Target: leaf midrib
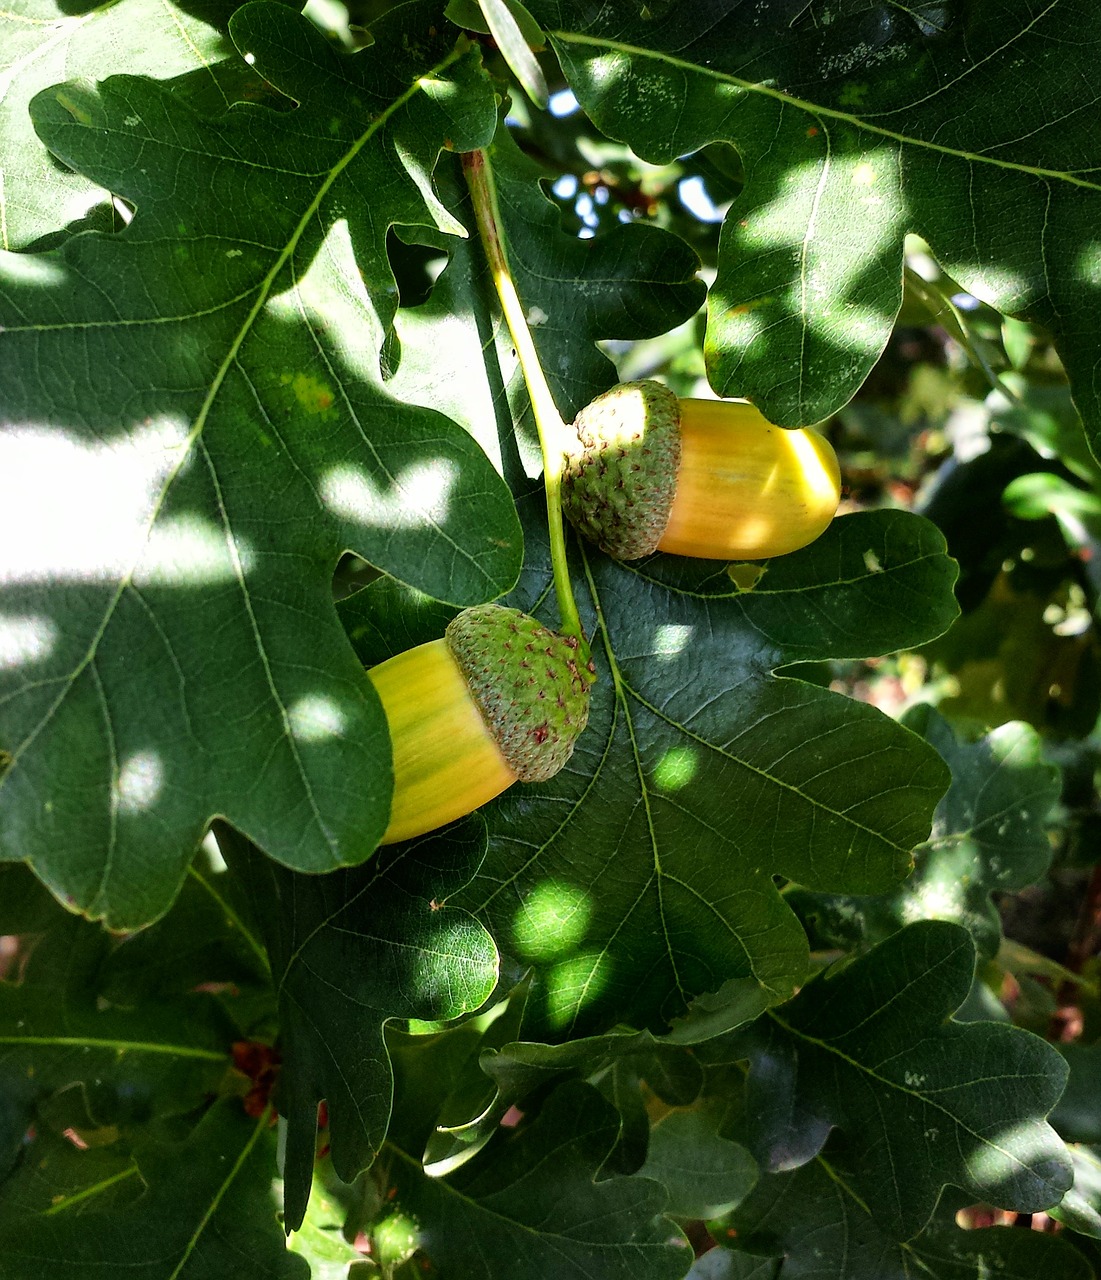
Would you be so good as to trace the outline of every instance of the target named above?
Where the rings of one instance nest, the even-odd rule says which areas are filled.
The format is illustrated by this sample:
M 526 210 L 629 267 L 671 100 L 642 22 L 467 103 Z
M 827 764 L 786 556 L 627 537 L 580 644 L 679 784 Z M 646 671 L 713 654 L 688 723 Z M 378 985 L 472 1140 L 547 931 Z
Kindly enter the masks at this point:
M 1085 179 L 1068 172 L 1006 160 L 930 141 L 873 124 L 866 119 L 838 109 L 820 105 L 770 86 L 704 67 L 675 55 L 607 38 L 562 31 L 549 32 L 552 39 L 565 45 L 581 45 L 663 63 L 682 72 L 708 79 L 768 98 L 823 119 L 833 120 L 857 130 L 890 140 L 900 145 L 927 150 L 964 161 L 1027 174 L 1034 177 L 1061 181 L 1070 185 L 1101 192 L 1101 183 Z
M 843 811 L 835 808 L 812 796 L 798 786 L 785 780 L 702 736 L 667 715 L 632 686 L 625 683 L 625 688 L 635 700 L 657 719 L 702 748 L 723 758 L 753 774 L 763 781 L 795 796 L 815 810 L 827 814 L 889 848 L 908 855 L 911 846 L 899 844 L 883 833 L 858 821 Z
M 11 777 L 20 758 L 52 720 L 77 680 L 92 664 L 123 595 L 130 586 L 144 548 L 178 474 L 191 460 L 213 407 L 231 370 L 237 363 L 240 350 L 271 295 L 276 280 L 290 260 L 334 184 L 365 147 L 402 107 L 421 91 L 422 80 L 439 75 L 465 55 L 465 49 L 458 43 L 447 55 L 421 75 L 370 122 L 369 126 L 348 148 L 340 161 L 332 166 L 257 289 L 254 302 L 216 370 L 174 467 L 167 474 L 146 521 L 145 534 L 129 568 L 121 576 L 84 654 L 65 679 L 58 694 L 33 727 L 11 753 L 6 778 Z M 308 795 L 313 799 L 289 727 L 288 713 L 274 685 L 260 634 L 256 633 L 256 641 L 263 660 L 269 687 L 286 727 L 286 735 Z M 330 836 L 322 824 L 322 834 L 333 853 L 334 866 L 342 864 Z M 249 596 L 243 575 L 235 561 L 237 582 L 247 601 Z M 232 557 L 237 549 L 229 524 L 225 524 L 226 539 Z

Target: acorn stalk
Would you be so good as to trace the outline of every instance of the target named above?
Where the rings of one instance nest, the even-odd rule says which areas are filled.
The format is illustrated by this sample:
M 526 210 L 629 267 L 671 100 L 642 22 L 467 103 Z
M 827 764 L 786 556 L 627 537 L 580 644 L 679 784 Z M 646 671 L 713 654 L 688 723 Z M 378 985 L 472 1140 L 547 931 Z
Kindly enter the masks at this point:
M 630 561 L 660 550 L 679 555 L 726 560 L 767 558 L 797 550 L 817 538 L 833 519 L 840 497 L 840 470 L 831 445 L 813 429 L 790 430 L 773 426 L 749 402 L 681 399 L 660 383 L 648 381 L 621 384 L 593 401 L 578 416 L 574 424 L 578 444 L 568 453 L 564 482 L 564 507 L 573 524 L 611 556 Z
M 450 622 L 444 637 L 401 653 L 368 671 L 386 715 L 392 740 L 394 787 L 389 825 L 381 843 L 387 844 L 421 835 L 475 810 L 517 781 L 531 782 L 548 780 L 563 767 L 587 721 L 592 668 L 579 662 L 577 638 L 562 636 L 518 610 L 486 604 L 466 609 Z

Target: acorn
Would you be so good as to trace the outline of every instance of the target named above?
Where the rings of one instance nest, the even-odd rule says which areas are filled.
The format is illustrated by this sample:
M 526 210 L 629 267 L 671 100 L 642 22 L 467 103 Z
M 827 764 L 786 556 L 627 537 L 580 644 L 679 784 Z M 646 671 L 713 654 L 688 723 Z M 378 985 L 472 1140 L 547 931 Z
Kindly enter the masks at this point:
M 557 633 L 519 610 L 491 604 L 466 608 L 449 623 L 443 638 L 404 651 L 368 671 L 386 715 L 392 740 L 394 787 L 389 825 L 381 843 L 386 844 L 421 835 L 475 810 L 516 782 L 542 782 L 552 777 L 566 764 L 587 721 L 594 667 L 580 660 L 578 639 Z
M 835 453 L 826 439 L 811 429 L 788 430 L 771 425 L 752 404 L 739 400 L 681 399 L 659 382 L 648 380 L 621 384 L 593 400 L 574 420 L 578 444 L 567 454 L 563 480 L 563 506 L 574 525 L 611 557 L 632 561 L 658 550 L 685 556 L 724 560 L 769 558 L 796 550 L 815 540 L 831 522 L 840 498 L 840 472 Z

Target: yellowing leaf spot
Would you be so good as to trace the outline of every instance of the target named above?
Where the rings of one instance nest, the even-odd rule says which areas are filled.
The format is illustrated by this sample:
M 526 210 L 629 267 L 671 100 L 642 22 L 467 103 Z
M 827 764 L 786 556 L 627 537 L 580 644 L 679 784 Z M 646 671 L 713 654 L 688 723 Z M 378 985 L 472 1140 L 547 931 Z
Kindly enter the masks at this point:
M 92 114 L 81 106 L 65 92 L 58 92 L 56 99 L 59 105 L 71 114 L 77 122 L 87 126 L 92 124 Z
M 731 308 L 728 314 L 732 316 L 747 314 L 757 309 L 770 304 L 774 301 L 774 297 L 770 295 L 766 295 L 737 305 Z
M 334 399 L 332 390 L 324 381 L 305 373 L 284 373 L 281 377 L 281 382 L 285 385 L 289 385 L 299 405 L 307 412 L 313 414 L 323 413 L 331 409 Z
M 876 173 L 874 168 L 870 164 L 862 163 L 855 168 L 853 172 L 853 184 L 859 186 L 868 186 L 874 184 L 876 180 Z

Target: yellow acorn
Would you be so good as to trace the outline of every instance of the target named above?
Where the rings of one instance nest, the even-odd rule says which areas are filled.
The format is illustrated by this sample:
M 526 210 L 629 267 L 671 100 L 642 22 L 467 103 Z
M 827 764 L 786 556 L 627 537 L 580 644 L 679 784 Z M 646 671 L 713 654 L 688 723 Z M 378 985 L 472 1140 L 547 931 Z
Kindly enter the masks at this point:
M 749 402 L 681 399 L 657 381 L 624 382 L 590 403 L 574 421 L 578 444 L 568 455 L 563 480 L 563 505 L 573 524 L 610 556 L 630 561 L 660 550 L 679 555 L 725 560 L 766 558 L 792 552 L 816 539 L 833 519 L 840 497 L 840 473 L 834 450 L 821 435 L 810 429 L 788 430 L 769 424 Z
M 534 782 L 548 780 L 565 765 L 587 720 L 592 669 L 578 661 L 578 640 L 552 631 L 521 611 L 491 604 L 464 609 L 448 626 L 444 637 L 403 652 L 368 671 L 386 715 L 392 741 L 394 786 L 390 820 L 382 844 L 419 836 L 475 810 L 517 781 Z

